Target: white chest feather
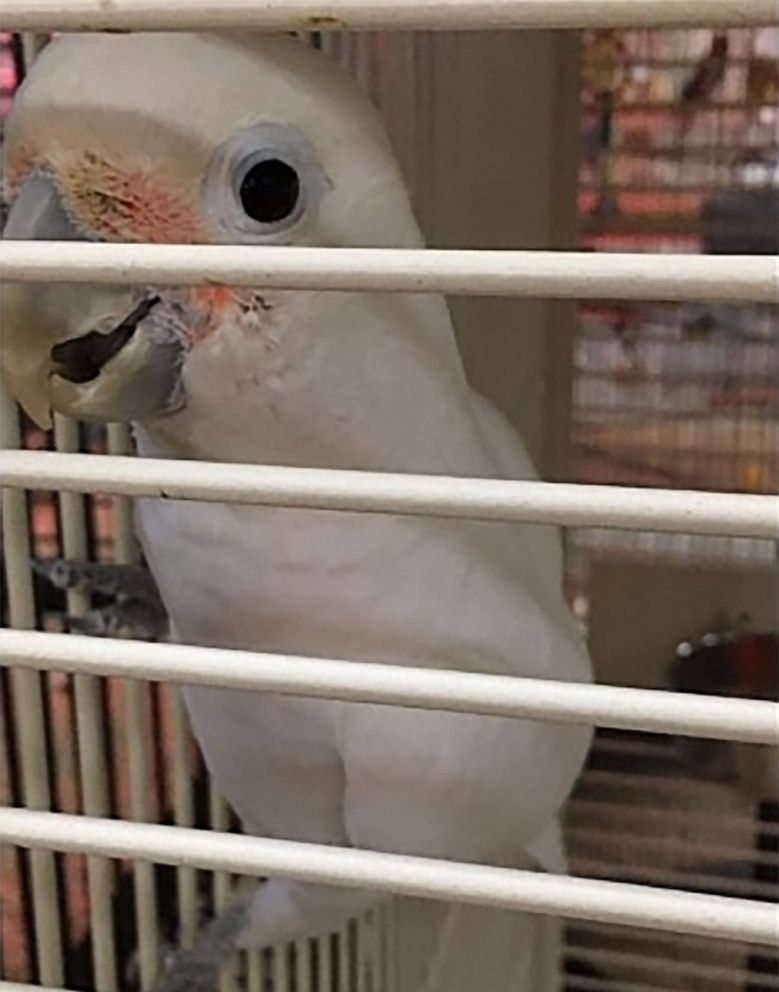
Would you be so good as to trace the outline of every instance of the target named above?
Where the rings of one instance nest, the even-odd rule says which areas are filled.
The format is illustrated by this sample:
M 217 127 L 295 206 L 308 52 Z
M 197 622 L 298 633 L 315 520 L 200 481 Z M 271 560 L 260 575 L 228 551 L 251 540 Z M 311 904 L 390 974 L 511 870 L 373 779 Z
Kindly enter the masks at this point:
M 179 641 L 259 651 L 552 678 L 588 679 L 587 656 L 562 599 L 559 536 L 549 528 L 164 501 L 140 503 L 139 512 L 145 547 Z M 186 697 L 200 744 L 222 791 L 254 831 L 312 840 L 348 841 L 362 846 L 490 860 L 513 856 L 512 844 L 527 841 L 554 815 L 580 765 L 588 732 L 529 723 L 268 696 L 189 690 Z M 455 356 L 445 306 L 406 298 L 364 299 L 324 295 L 295 302 L 297 322 L 279 331 L 281 354 L 297 358 L 268 365 L 247 338 L 217 337 L 189 361 L 187 410 L 163 424 L 154 438 L 140 436 L 142 453 L 283 464 L 483 476 L 532 476 L 527 456 L 504 422 L 468 390 Z M 217 395 L 241 364 L 258 371 L 237 394 Z

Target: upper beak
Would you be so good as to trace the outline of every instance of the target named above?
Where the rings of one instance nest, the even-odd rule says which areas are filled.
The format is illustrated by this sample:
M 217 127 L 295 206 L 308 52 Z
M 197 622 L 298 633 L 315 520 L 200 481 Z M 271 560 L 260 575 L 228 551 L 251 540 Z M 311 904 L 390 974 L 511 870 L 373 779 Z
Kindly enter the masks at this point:
M 84 419 L 111 420 L 139 420 L 168 412 L 180 405 L 180 372 L 183 352 L 180 340 L 150 321 L 160 298 L 136 289 L 110 285 L 5 283 L 0 296 L 2 369 L 10 391 L 37 424 L 48 428 L 52 409 Z M 43 173 L 35 172 L 26 180 L 9 213 L 3 237 L 18 240 L 78 240 L 85 239 L 67 215 L 53 181 Z

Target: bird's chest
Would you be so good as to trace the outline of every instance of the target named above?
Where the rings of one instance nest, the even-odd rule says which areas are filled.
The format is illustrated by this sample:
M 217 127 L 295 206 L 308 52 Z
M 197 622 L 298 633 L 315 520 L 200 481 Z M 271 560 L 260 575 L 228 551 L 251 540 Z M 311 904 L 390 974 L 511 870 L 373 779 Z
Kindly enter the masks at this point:
M 414 620 L 415 595 L 399 597 L 400 582 L 395 566 L 414 564 L 402 554 L 402 535 L 389 542 L 383 531 L 367 527 L 362 545 L 353 546 L 354 534 L 341 515 L 151 501 L 139 505 L 140 528 L 148 556 L 179 642 L 286 654 L 379 660 L 406 659 L 420 644 Z M 339 725 L 345 704 L 260 693 L 188 688 L 184 695 L 195 733 L 218 787 L 254 833 L 334 843 L 345 842 L 342 820 L 343 773 L 339 751 Z
M 305 568 L 305 541 L 298 528 L 268 510 L 176 503 L 146 502 L 137 507 L 145 549 L 171 620 L 177 642 L 290 654 L 303 653 L 323 636 L 327 617 L 322 581 L 316 582 L 315 555 Z M 186 705 L 205 760 L 221 791 L 253 833 L 334 843 L 343 841 L 341 816 L 342 770 L 337 748 L 338 704 L 262 693 L 187 687 L 184 691 Z M 310 541 L 317 540 L 316 527 Z
M 178 502 L 143 501 L 139 506 L 140 529 L 149 561 L 180 641 L 187 643 L 281 653 L 406 662 L 426 651 L 435 614 L 428 607 L 452 577 L 438 567 L 434 550 L 425 546 L 426 532 L 411 522 L 348 514 Z
M 337 744 L 339 704 L 321 701 L 287 698 L 269 694 L 187 687 L 183 691 L 193 728 L 212 776 L 249 831 L 266 836 L 325 843 L 345 843 L 342 814 L 343 770 Z

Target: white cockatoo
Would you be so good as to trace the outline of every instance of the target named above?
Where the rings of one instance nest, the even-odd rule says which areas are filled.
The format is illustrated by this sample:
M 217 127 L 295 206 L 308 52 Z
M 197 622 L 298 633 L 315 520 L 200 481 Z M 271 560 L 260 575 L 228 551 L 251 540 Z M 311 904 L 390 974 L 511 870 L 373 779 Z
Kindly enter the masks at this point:
M 33 418 L 45 425 L 52 409 L 85 419 L 131 421 L 141 456 L 480 477 L 531 478 L 535 470 L 507 422 L 466 383 L 445 300 L 431 295 L 294 291 L 12 284 L 3 295 L 3 368 L 9 387 Z M 23 239 L 415 248 L 423 245 L 399 171 L 378 117 L 352 81 L 320 54 L 287 36 L 152 33 L 75 35 L 54 42 L 42 53 L 19 93 L 6 135 L 6 181 L 11 204 L 5 237 Z M 192 644 L 573 681 L 590 679 L 588 653 L 562 595 L 560 534 L 551 527 L 145 500 L 137 505 L 139 533 L 178 641 Z M 591 732 L 588 727 L 190 687 L 185 701 L 208 767 L 248 832 L 264 836 L 506 866 L 558 869 L 562 866 L 557 816 L 583 763 Z M 553 922 L 518 912 L 451 905 L 430 924 L 430 953 L 401 992 L 546 992 L 559 986 Z M 376 893 L 277 878 L 259 885 L 239 941 L 248 948 L 333 931 L 383 898 Z

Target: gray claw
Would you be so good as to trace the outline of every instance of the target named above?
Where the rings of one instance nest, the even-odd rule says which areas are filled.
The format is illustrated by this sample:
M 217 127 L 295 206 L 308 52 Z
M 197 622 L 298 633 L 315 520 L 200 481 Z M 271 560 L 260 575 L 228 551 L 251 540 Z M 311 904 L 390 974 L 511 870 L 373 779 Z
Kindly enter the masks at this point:
M 201 938 L 192 948 L 176 952 L 150 992 L 215 992 L 221 968 L 234 948 L 237 938 L 245 926 L 251 901 L 250 897 L 235 902 L 208 924 Z
M 141 988 L 141 970 L 138 950 L 136 949 L 130 956 L 123 970 L 124 987 L 131 988 Z M 160 967 L 162 971 L 166 971 L 171 964 L 176 953 L 176 949 L 175 945 L 165 942 L 161 942 L 159 949 L 159 955 Z
M 45 560 L 32 560 L 31 565 L 34 571 L 60 590 L 78 590 L 85 593 L 95 593 L 114 600 L 111 604 L 89 609 L 84 616 L 68 618 L 69 629 L 90 636 L 150 640 L 158 640 L 167 628 L 168 618 L 158 590 L 150 571 L 142 566 L 119 564 L 105 564 L 56 558 Z
M 164 609 L 155 607 L 141 600 L 127 599 L 101 608 L 90 608 L 82 617 L 68 617 L 68 627 L 73 632 L 83 634 L 87 636 L 156 641 L 163 635 L 167 627 L 167 616 Z
M 121 600 L 129 598 L 160 602 L 160 595 L 150 570 L 142 566 L 123 564 L 108 564 L 55 558 L 46 560 L 34 559 L 30 563 L 34 570 L 58 589 L 94 592 Z

